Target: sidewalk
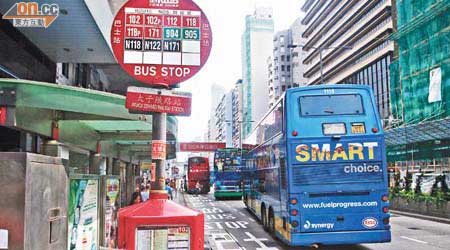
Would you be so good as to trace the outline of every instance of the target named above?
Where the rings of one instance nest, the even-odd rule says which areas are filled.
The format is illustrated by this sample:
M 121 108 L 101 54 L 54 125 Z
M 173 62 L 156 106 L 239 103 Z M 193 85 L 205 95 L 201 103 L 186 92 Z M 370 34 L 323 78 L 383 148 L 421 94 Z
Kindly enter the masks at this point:
M 394 210 L 390 210 L 390 211 L 392 214 L 406 216 L 420 219 L 432 221 L 441 223 L 450 224 L 450 219 L 443 218 L 424 215 L 413 213 L 406 212 L 402 211 Z

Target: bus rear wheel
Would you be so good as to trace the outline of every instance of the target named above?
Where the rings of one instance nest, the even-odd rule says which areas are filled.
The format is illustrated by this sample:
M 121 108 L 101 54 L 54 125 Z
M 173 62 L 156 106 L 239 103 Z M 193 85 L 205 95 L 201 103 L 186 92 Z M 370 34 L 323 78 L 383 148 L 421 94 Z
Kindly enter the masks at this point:
M 268 233 L 269 231 L 272 235 L 275 231 L 275 222 L 274 213 L 272 209 L 272 207 L 269 211 L 268 222 Z

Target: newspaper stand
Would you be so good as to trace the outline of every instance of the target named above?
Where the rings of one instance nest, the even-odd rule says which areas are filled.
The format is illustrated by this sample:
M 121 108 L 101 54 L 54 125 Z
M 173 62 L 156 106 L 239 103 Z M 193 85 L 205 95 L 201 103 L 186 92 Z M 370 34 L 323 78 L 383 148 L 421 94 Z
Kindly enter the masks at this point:
M 119 248 L 129 250 L 165 250 L 176 249 L 197 250 L 204 249 L 204 215 L 200 212 L 187 208 L 167 199 L 167 195 L 159 197 L 155 197 L 145 202 L 119 210 Z

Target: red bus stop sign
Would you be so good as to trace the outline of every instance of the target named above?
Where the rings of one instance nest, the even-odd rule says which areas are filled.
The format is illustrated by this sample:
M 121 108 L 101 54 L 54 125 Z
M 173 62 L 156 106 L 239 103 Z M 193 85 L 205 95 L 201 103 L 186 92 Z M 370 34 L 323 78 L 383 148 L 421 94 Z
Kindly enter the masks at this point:
M 198 72 L 206 62 L 210 53 L 212 42 L 211 28 L 207 18 L 201 9 L 191 0 L 128 0 L 118 12 L 112 24 L 111 37 L 111 42 L 114 54 L 118 62 L 126 72 L 140 82 L 155 86 L 165 85 L 169 87 L 176 85 L 190 78 Z

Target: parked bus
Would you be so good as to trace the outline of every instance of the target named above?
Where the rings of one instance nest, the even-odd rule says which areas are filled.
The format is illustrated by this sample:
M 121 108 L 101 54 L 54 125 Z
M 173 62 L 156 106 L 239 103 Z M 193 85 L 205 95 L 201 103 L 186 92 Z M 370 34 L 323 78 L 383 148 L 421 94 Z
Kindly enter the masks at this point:
M 190 157 L 188 160 L 188 171 L 187 178 L 188 176 L 187 185 L 187 193 L 197 193 L 196 185 L 198 181 L 200 185 L 200 190 L 198 190 L 198 193 L 205 194 L 209 193 L 210 189 L 210 177 L 209 162 L 208 158 L 204 157 Z
M 319 86 L 289 89 L 259 123 L 250 136 L 247 143 L 257 146 L 246 155 L 249 182 L 244 191 L 244 203 L 259 219 L 265 229 L 290 246 L 309 246 L 387 242 L 391 240 L 386 157 L 384 137 L 381 123 L 372 91 L 369 87 L 358 85 L 323 85 Z
M 214 195 L 216 199 L 225 198 L 232 198 L 230 197 L 241 198 L 242 196 L 242 183 L 241 172 L 243 165 L 242 154 L 247 152 L 237 148 L 226 148 L 224 149 L 216 149 L 214 156 L 214 177 L 215 181 L 214 183 L 215 187 L 214 191 Z

